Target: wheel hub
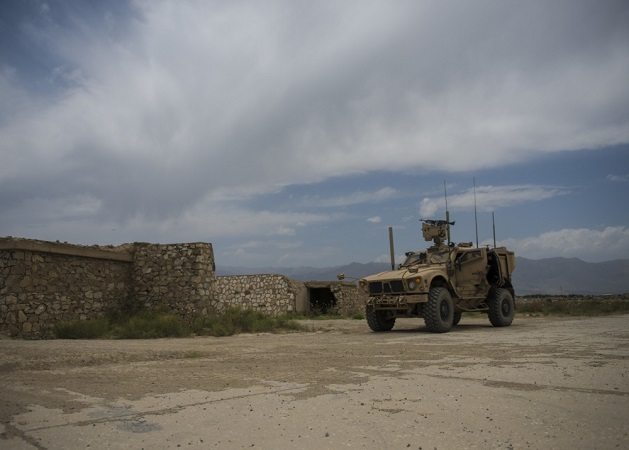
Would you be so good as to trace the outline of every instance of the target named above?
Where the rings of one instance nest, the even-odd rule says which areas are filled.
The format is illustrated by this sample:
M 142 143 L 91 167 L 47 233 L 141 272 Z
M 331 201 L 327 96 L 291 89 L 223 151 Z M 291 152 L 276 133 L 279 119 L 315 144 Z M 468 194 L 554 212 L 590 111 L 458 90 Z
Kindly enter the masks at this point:
M 507 300 L 503 300 L 501 307 L 501 308 L 503 315 L 507 316 L 510 314 L 510 310 L 511 308 L 509 303 Z
M 441 319 L 445 321 L 446 320 L 448 319 L 450 310 L 449 305 L 447 301 L 442 301 L 440 305 L 440 315 Z

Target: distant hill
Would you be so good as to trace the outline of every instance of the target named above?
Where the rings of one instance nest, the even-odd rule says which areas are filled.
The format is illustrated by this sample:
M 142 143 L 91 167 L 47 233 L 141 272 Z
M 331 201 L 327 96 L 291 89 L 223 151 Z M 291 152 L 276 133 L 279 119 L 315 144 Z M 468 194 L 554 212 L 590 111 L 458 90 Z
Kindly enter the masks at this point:
M 625 259 L 594 263 L 586 262 L 576 258 L 553 258 L 534 260 L 518 257 L 516 263 L 516 270 L 513 276 L 515 288 L 520 295 L 541 293 L 548 294 L 595 294 L 624 293 L 629 292 L 629 260 Z
M 629 259 L 625 259 L 596 263 L 589 263 L 576 258 L 552 258 L 537 260 L 517 257 L 516 266 L 513 279 L 517 294 L 521 295 L 538 294 L 604 294 L 625 293 L 629 292 Z M 353 262 L 346 265 L 321 268 L 307 267 L 288 268 L 277 267 L 253 268 L 226 266 L 217 266 L 217 275 L 230 275 L 262 273 L 282 274 L 292 279 L 304 281 L 328 281 L 337 280 L 336 275 L 343 272 L 347 277 L 358 278 L 390 269 L 390 265 L 386 263 L 361 263 Z

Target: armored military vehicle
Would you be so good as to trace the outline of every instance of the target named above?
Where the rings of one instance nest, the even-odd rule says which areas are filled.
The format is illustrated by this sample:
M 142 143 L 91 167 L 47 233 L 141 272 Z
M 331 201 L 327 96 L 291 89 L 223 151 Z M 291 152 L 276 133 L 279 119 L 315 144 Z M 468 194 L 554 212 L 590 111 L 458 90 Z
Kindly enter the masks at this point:
M 453 244 L 445 241 L 450 235 L 450 226 L 455 223 L 444 220 L 422 220 L 422 233 L 426 241 L 433 241 L 433 245 L 426 250 L 406 253 L 406 259 L 397 269 L 368 276 L 359 281 L 359 286 L 367 293 L 366 316 L 369 327 L 376 332 L 392 330 L 397 317 L 423 317 L 427 330 L 438 333 L 446 332 L 458 324 L 464 312 L 486 312 L 492 325 L 496 327 L 510 326 L 515 315 L 514 291 L 510 276 L 515 268 L 515 254 L 504 247 L 493 248 L 487 247 L 476 248 L 470 243 Z

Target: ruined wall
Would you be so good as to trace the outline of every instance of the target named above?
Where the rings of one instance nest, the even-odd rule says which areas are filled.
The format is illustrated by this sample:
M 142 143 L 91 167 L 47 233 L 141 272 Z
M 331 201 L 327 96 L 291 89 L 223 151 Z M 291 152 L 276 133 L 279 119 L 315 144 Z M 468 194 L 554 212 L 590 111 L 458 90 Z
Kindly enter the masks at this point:
M 212 307 L 214 276 L 214 258 L 211 244 L 205 243 L 173 244 L 167 245 L 136 243 L 133 261 L 133 299 L 149 309 L 158 309 L 165 308 L 178 314 L 185 318 L 200 314 L 207 314 Z
M 275 316 L 296 311 L 296 305 L 298 297 L 298 292 L 292 281 L 281 275 L 239 275 L 235 276 L 222 276 L 216 278 L 215 292 L 217 309 L 221 311 L 231 307 L 239 307 L 245 309 L 257 310 L 267 314 Z
M 120 303 L 128 299 L 131 280 L 131 255 L 123 251 L 109 251 L 83 247 L 75 248 L 69 245 L 14 239 L 1 239 L 0 244 L 0 333 L 27 338 L 51 337 L 54 324 L 62 320 L 88 319 L 101 316 L 110 309 L 118 308 Z

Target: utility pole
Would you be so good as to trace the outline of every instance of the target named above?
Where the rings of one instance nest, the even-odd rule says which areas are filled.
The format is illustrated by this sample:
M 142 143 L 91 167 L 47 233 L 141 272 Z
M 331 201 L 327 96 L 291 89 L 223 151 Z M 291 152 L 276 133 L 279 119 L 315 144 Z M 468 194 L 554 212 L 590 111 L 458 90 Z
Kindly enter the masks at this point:
M 495 220 L 494 211 L 492 211 L 492 219 L 493 237 L 493 245 L 495 249 L 496 247 L 496 235 Z
M 388 230 L 390 249 L 391 270 L 395 270 L 395 255 L 394 250 L 393 231 L 393 227 L 389 226 Z

